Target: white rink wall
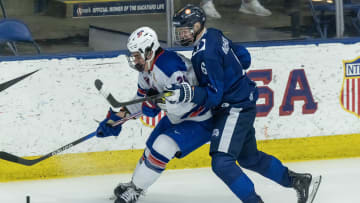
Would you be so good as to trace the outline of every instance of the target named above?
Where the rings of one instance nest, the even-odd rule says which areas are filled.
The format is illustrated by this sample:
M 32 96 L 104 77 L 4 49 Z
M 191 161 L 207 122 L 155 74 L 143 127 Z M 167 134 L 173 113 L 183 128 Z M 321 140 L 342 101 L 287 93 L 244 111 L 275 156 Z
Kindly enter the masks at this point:
M 0 62 L 0 83 L 10 80 L 37 69 L 41 70 L 8 89 L 0 92 L 0 150 L 22 156 L 29 156 L 45 154 L 96 130 L 97 124 L 94 120 L 102 120 L 105 116 L 109 106 L 105 99 L 98 93 L 94 86 L 94 79 L 101 79 L 118 100 L 130 100 L 136 92 L 137 86 L 137 73 L 128 67 L 126 58 L 121 55 L 113 58 L 83 59 L 70 58 L 60 59 L 48 59 Z M 353 60 L 360 56 L 360 44 L 334 44 L 259 47 L 249 48 L 252 58 L 252 64 L 249 71 L 271 70 L 271 81 L 265 86 L 272 90 L 274 98 L 273 106 L 266 116 L 258 117 L 256 121 L 257 136 L 258 140 L 360 133 L 359 117 L 344 110 L 340 103 L 340 94 L 344 77 L 343 60 Z M 143 148 L 147 137 L 152 129 L 143 126 L 139 120 L 127 122 L 118 138 L 111 137 L 104 139 L 94 138 L 68 150 L 64 153 L 88 152 Z M 280 116 L 280 109 L 285 95 L 290 74 L 293 70 L 304 72 L 314 100 L 317 104 L 317 108 L 311 113 L 303 113 L 304 100 L 294 101 L 294 111 L 289 115 Z M 189 57 L 192 53 L 184 50 L 183 54 Z M 258 105 L 264 104 L 265 99 L 259 99 Z M 263 86 L 263 82 L 257 81 L 259 87 Z
M 45 154 L 92 132 L 96 129 L 97 125 L 94 119 L 101 121 L 106 115 L 109 106 L 105 99 L 100 95 L 94 86 L 94 80 L 98 78 L 103 80 L 108 89 L 119 99 L 129 100 L 135 95 L 137 88 L 137 73 L 128 67 L 124 55 L 114 58 L 78 60 L 74 58 L 65 59 L 17 61 L 0 63 L 0 81 L 6 81 L 40 68 L 40 71 L 0 93 L 0 129 L 1 151 L 27 156 Z M 142 125 L 140 121 L 129 121 L 124 128 L 120 139 L 113 138 L 103 139 L 94 138 L 65 152 L 70 153 L 112 150 L 121 149 L 144 148 L 145 136 L 152 130 L 145 127 L 140 128 Z

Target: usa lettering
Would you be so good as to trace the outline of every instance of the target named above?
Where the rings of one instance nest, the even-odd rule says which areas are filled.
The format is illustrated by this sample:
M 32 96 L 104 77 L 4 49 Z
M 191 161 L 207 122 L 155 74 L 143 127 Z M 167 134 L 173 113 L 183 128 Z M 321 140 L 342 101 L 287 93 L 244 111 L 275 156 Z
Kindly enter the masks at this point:
M 290 72 L 285 89 L 283 97 L 282 102 L 279 108 L 279 116 L 287 116 L 292 114 L 294 110 L 294 101 L 301 101 L 304 103 L 302 107 L 302 114 L 314 114 L 317 110 L 317 101 L 316 103 L 313 96 L 304 69 L 295 69 Z M 274 106 L 274 91 L 268 86 L 272 80 L 272 69 L 264 69 L 262 70 L 254 70 L 247 73 L 252 80 L 262 82 L 264 86 L 258 86 L 259 96 L 259 101 L 264 101 L 260 105 L 258 101 L 257 108 L 257 117 L 266 117 L 270 113 Z

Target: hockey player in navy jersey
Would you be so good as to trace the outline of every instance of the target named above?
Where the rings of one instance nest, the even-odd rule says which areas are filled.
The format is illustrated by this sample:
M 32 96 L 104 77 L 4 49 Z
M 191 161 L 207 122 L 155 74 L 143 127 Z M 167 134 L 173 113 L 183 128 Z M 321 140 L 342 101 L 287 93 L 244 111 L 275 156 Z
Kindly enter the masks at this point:
M 132 105 L 121 108 L 120 112 L 115 112 L 110 109 L 107 118 L 100 123 L 97 132 L 97 137 L 118 136 L 122 127 L 121 125 L 113 127 L 107 124 L 109 120 L 118 121 L 125 117 L 129 113 L 133 114 L 141 111 L 145 116 L 153 117 L 157 115 L 161 109 L 166 110 L 167 114 L 159 122 L 147 140 L 145 149 L 143 155 L 140 159 L 133 174 L 132 179 L 129 183 L 122 183 L 117 186 L 114 191 L 116 198 L 115 203 L 135 203 L 144 191 L 154 183 L 165 169 L 168 162 L 175 157 L 182 158 L 194 150 L 210 140 L 212 127 L 211 112 L 209 109 L 193 103 L 189 103 L 175 104 L 167 102 L 163 103 L 154 101 L 140 104 Z M 127 45 L 130 55 L 128 59 L 131 67 L 139 71 L 138 82 L 138 89 L 135 97 L 142 97 L 160 93 L 166 90 L 166 86 L 176 83 L 179 84 L 185 81 L 193 86 L 198 84 L 190 60 L 172 51 L 168 51 L 161 48 L 155 31 L 148 27 L 141 27 L 134 31 L 129 38 Z
M 198 85 L 192 85 L 188 83 L 174 84 L 167 89 L 173 92 L 172 96 L 165 98 L 171 103 L 184 103 L 191 102 L 212 110 L 214 126 L 211 139 L 210 154 L 212 158 L 212 168 L 214 172 L 230 189 L 235 195 L 245 203 L 259 203 L 264 202 L 255 191 L 253 183 L 236 163 L 237 161 L 241 167 L 255 171 L 285 187 L 291 187 L 295 189 L 298 195 L 298 203 L 307 203 L 312 174 L 301 174 L 291 171 L 276 158 L 258 150 L 256 145 L 255 130 L 253 126 L 256 114 L 256 102 L 258 98 L 258 91 L 255 83 L 245 74 L 250 65 L 250 54 L 244 47 L 233 44 L 220 30 L 205 27 L 206 18 L 202 9 L 192 5 L 187 5 L 174 14 L 173 21 L 176 41 L 185 46 L 194 45 L 191 61 L 199 83 Z

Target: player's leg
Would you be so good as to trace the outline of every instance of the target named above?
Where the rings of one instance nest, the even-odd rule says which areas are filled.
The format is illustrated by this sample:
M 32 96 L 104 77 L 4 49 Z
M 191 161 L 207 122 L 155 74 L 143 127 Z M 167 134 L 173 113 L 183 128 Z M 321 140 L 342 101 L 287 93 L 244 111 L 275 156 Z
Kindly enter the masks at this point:
M 170 124 L 169 120 L 165 116 L 154 130 L 147 141 L 146 145 L 147 147 L 134 172 L 131 183 L 121 184 L 115 189 L 115 193 L 118 198 L 118 203 L 132 202 L 125 199 L 128 197 L 136 197 L 135 200 L 140 196 L 141 192 L 145 190 L 153 184 L 160 176 L 169 161 L 176 155 L 179 157 L 183 157 L 192 151 L 209 141 L 210 137 L 210 127 L 208 128 L 204 127 L 204 123 L 190 122 L 185 122 L 175 125 Z M 136 193 L 136 190 L 140 192 L 134 195 L 129 195 Z M 207 122 L 210 126 L 211 122 Z M 166 125 L 166 129 L 162 127 Z M 162 120 L 166 118 L 166 120 Z
M 146 149 L 143 158 L 135 172 L 132 181 L 136 186 L 145 190 L 151 186 L 159 177 L 164 170 L 169 161 L 176 156 L 176 157 L 180 158 L 184 157 L 210 140 L 211 130 L 210 132 L 212 121 L 207 121 L 201 122 L 185 121 L 177 125 L 167 124 L 168 127 L 158 135 L 157 131 L 154 131 L 146 142 Z
M 267 154 L 257 149 L 255 134 L 255 130 L 253 127 L 248 133 L 241 152 L 238 158 L 238 162 L 241 167 L 257 172 L 262 175 L 272 180 L 285 187 L 292 187 L 296 190 L 298 194 L 299 202 L 306 202 L 308 195 L 309 188 L 311 180 L 311 174 L 300 174 L 290 171 L 287 167 L 282 164 L 280 160 L 273 156 Z
M 175 153 L 180 150 L 174 140 L 164 134 L 160 134 L 155 140 L 153 144 L 151 149 L 146 148 L 143 155 L 136 168 L 133 174 L 132 179 L 130 183 L 121 184 L 116 188 L 114 192 L 117 197 L 116 203 L 135 203 L 140 196 L 146 190 L 159 178 L 161 174 L 165 169 L 166 165 L 175 155 Z
M 171 125 L 167 117 L 163 117 L 165 118 L 161 119 L 156 127 L 152 132 L 148 139 L 150 142 L 154 142 L 155 139 L 160 133 L 165 131 Z M 126 183 L 121 183 L 115 188 L 114 193 L 115 194 L 118 196 L 125 192 L 128 187 L 133 186 L 133 184 L 131 180 L 130 182 Z M 144 162 L 145 158 L 148 157 L 149 153 L 149 149 L 145 148 L 143 153 L 139 160 L 133 173 L 133 177 L 135 176 L 141 167 Z
M 288 174 L 288 168 L 282 165 L 282 163 L 276 158 L 263 152 L 259 151 L 258 152 L 255 135 L 255 130 L 252 126 L 246 136 L 244 144 L 242 150 L 237 159 L 239 164 L 241 167 L 255 171 L 268 178 L 286 187 L 290 187 L 291 182 L 290 178 Z
M 249 129 L 248 125 L 252 123 L 254 118 L 251 117 L 251 111 L 250 113 L 246 110 L 242 111 L 242 108 L 230 108 L 219 113 L 214 117 L 215 121 L 215 127 L 212 134 L 211 140 L 210 153 L 212 157 L 212 168 L 214 172 L 230 189 L 235 195 L 245 203 L 261 203 L 262 201 L 260 197 L 256 193 L 252 182 L 236 163 L 236 158 L 241 151 L 244 140 Z
M 193 151 L 210 141 L 212 129 L 213 129 L 213 123 L 211 119 L 207 119 L 209 120 L 199 122 L 189 121 L 185 121 L 181 123 L 177 124 L 171 129 L 166 131 L 165 134 L 172 138 L 178 145 L 180 149 L 175 156 L 178 158 L 182 158 L 186 156 Z
M 172 125 L 166 116 L 158 123 L 156 128 L 152 132 L 147 141 L 147 146 L 134 171 L 131 182 L 127 183 L 121 183 L 115 188 L 114 193 L 117 198 L 115 202 L 118 203 L 135 203 L 140 196 L 148 187 L 154 183 L 165 169 L 166 164 L 173 158 L 177 151 L 179 151 L 179 147 L 177 145 L 174 140 L 163 134 L 166 130 L 171 129 Z

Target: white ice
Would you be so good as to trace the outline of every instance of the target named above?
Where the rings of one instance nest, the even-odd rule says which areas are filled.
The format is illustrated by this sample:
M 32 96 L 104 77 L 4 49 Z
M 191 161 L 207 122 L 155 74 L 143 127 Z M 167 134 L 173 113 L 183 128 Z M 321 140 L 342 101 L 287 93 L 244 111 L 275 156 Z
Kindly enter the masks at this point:
M 26 195 L 30 195 L 30 203 L 112 203 L 109 199 L 115 186 L 120 182 L 128 182 L 132 174 L 120 174 L 118 175 L 110 175 L 60 179 L 3 183 L 0 184 L 0 203 L 26 203 Z M 151 186 L 144 197 L 138 203 L 230 203 L 241 202 L 230 191 L 213 173 L 210 168 L 202 168 L 200 169 L 170 170 L 165 172 L 155 184 Z M 352 158 L 354 159 L 330 160 L 288 163 L 285 164 L 291 169 L 298 172 L 309 172 L 315 175 L 322 175 L 323 179 L 316 197 L 314 203 L 360 203 L 359 187 L 360 181 L 360 158 Z M 245 171 L 253 181 L 255 185 L 257 193 L 261 196 L 266 203 L 296 203 L 296 193 L 291 189 L 284 188 L 250 171 Z

